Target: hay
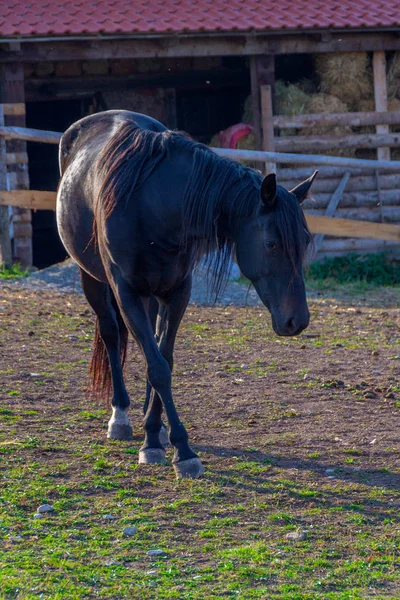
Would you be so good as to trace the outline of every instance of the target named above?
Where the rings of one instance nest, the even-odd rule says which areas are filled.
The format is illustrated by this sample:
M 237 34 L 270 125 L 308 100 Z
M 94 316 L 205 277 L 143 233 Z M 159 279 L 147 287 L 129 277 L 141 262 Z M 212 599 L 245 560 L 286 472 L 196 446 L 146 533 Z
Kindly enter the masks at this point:
M 330 114 L 335 113 L 344 113 L 348 112 L 348 108 L 346 104 L 334 95 L 323 93 L 318 93 L 310 96 L 307 108 L 307 112 L 312 114 L 317 113 L 326 113 Z M 351 128 L 347 126 L 336 127 L 318 126 L 306 127 L 301 130 L 301 135 L 307 136 L 330 135 L 345 135 L 351 133 Z M 323 152 L 327 155 L 345 156 L 349 157 L 354 156 L 354 151 L 350 148 L 343 149 L 337 148 L 329 150 Z
M 316 56 L 316 71 L 320 78 L 320 91 L 335 96 L 348 105 L 349 111 L 358 111 L 362 100 L 373 97 L 373 84 L 372 71 L 369 59 L 367 53 L 363 52 L 353 53 L 346 53 L 321 54 Z
M 396 52 L 393 57 L 387 73 L 387 88 L 388 98 L 391 99 L 400 98 L 400 53 Z
M 298 115 L 306 112 L 308 102 L 310 97 L 309 93 L 305 92 L 302 85 L 286 84 L 282 81 L 278 80 L 275 87 L 275 95 L 276 109 L 275 111 L 277 115 L 285 115 L 289 116 Z

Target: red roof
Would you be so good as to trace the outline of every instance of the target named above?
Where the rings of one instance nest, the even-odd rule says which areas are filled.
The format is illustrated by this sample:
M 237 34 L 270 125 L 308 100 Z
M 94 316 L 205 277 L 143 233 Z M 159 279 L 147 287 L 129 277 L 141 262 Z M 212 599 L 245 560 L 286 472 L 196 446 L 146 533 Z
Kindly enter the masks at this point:
M 400 0 L 130 0 L 25 0 L 2 0 L 0 12 L 0 37 L 24 36 L 105 35 L 132 34 L 161 34 L 187 32 L 193 33 L 243 31 L 274 31 L 283 30 L 389 28 L 400 26 Z

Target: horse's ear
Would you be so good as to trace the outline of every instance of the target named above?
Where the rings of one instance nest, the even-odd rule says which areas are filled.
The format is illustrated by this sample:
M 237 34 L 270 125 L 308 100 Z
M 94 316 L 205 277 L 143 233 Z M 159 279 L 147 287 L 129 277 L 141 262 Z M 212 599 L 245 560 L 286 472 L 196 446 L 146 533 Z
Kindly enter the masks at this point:
M 276 181 L 276 175 L 273 173 L 267 175 L 264 179 L 262 183 L 260 192 L 261 196 L 261 200 L 263 204 L 267 207 L 271 207 L 274 203 L 276 199 L 277 190 Z
M 304 201 L 315 178 L 318 173 L 317 169 L 313 174 L 312 176 L 311 176 L 303 182 L 291 190 L 290 189 L 290 193 L 293 193 L 296 197 L 299 203 L 301 203 Z

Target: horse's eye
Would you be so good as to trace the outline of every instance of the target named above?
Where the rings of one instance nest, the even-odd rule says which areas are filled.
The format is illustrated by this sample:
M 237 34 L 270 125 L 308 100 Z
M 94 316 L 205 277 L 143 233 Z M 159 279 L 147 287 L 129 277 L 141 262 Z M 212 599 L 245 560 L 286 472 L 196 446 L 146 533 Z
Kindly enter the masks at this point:
M 267 248 L 272 249 L 276 249 L 277 245 L 275 242 L 270 241 L 266 241 L 265 244 Z

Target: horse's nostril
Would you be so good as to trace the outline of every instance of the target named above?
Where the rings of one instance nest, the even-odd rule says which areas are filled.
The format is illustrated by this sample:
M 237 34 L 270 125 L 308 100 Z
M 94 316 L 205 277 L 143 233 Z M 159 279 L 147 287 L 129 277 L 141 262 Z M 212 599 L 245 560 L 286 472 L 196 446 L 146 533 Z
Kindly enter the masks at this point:
M 292 332 L 293 331 L 295 331 L 297 326 L 294 318 L 292 318 L 288 320 L 287 325 L 288 330 Z

